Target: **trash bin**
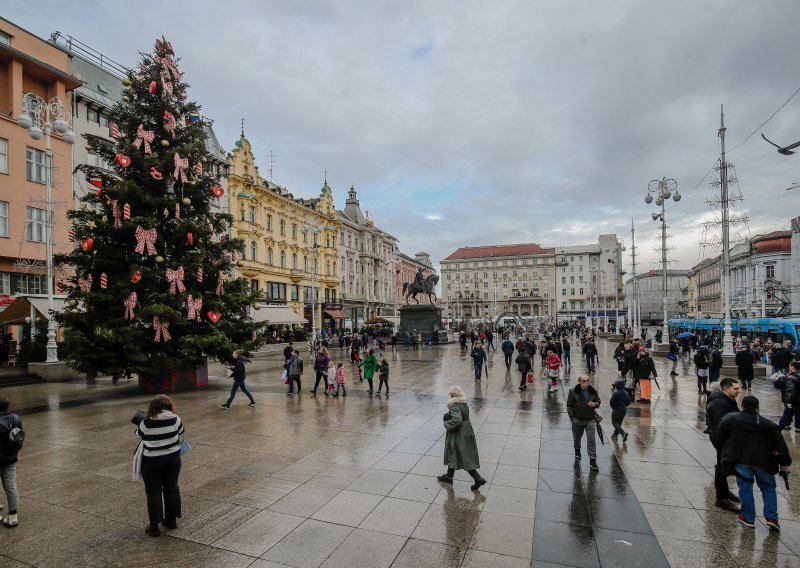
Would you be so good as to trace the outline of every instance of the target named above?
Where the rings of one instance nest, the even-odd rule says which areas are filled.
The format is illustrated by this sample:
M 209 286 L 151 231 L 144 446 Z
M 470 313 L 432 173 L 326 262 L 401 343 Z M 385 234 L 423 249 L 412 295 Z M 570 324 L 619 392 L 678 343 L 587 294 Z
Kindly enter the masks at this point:
M 652 349 L 652 339 L 647 339 L 646 342 L 646 348 L 648 349 Z

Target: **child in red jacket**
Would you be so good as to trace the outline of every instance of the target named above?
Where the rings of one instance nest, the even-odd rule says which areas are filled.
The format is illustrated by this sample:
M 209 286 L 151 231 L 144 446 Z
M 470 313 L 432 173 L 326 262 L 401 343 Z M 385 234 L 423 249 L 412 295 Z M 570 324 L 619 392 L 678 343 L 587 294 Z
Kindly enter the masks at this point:
M 546 363 L 548 368 L 548 375 L 550 382 L 549 392 L 556 392 L 558 389 L 558 382 L 559 372 L 561 365 L 561 361 L 557 354 L 555 354 L 552 350 L 548 350 L 547 353 Z

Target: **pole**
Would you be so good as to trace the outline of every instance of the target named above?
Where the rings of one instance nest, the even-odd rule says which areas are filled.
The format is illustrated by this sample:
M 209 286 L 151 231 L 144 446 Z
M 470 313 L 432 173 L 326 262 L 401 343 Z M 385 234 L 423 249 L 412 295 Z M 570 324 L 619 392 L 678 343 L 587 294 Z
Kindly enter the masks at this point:
M 632 268 L 633 290 L 632 306 L 633 316 L 632 321 L 634 338 L 639 336 L 639 331 L 640 315 L 638 309 L 638 286 L 636 268 L 636 254 L 634 222 L 632 218 L 631 224 L 632 256 Z
M 663 198 L 661 206 L 661 229 L 662 261 L 662 309 L 663 313 L 662 330 L 663 337 L 668 337 L 667 316 L 667 258 L 666 235 L 665 203 L 666 199 Z M 666 191 L 666 180 L 663 181 L 664 185 L 662 192 Z
M 722 272 L 720 276 L 723 294 L 724 321 L 723 326 L 723 354 L 734 355 L 731 317 L 730 319 L 730 266 L 728 185 L 727 166 L 725 152 L 725 141 L 724 110 L 721 104 L 721 121 L 718 133 L 720 138 L 721 150 L 720 168 L 721 190 L 722 250 Z
M 46 140 L 46 228 L 46 267 L 47 273 L 48 317 L 46 353 L 46 362 L 51 363 L 58 362 L 56 338 L 56 324 L 54 318 L 53 246 L 53 222 L 52 199 L 52 168 L 51 125 L 48 120 L 44 125 L 44 129 Z

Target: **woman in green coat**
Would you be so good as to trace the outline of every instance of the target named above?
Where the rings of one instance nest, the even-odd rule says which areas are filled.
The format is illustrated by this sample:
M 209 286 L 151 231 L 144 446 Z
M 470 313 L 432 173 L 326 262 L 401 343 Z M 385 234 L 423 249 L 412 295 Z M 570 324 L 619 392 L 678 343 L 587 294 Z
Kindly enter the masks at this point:
M 439 476 L 437 480 L 447 483 L 452 483 L 455 470 L 460 469 L 466 470 L 474 480 L 471 490 L 477 490 L 487 482 L 477 471 L 480 466 L 475 434 L 469 418 L 469 410 L 464 393 L 460 386 L 454 385 L 449 390 L 448 412 L 444 416 L 444 425 L 447 430 L 446 434 L 444 454 L 444 463 L 448 468 L 447 473 Z
M 369 349 L 368 356 L 358 365 L 363 367 L 364 377 L 368 382 L 369 387 L 368 394 L 373 394 L 373 376 L 378 368 L 378 362 L 373 349 Z

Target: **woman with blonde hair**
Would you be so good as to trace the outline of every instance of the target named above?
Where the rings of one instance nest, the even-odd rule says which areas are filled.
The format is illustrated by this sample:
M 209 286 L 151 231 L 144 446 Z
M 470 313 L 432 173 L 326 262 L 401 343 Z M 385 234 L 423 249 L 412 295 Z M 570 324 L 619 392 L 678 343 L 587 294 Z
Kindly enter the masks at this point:
M 469 418 L 469 410 L 463 390 L 459 385 L 450 386 L 448 393 L 450 397 L 447 404 L 448 412 L 443 416 L 446 433 L 444 456 L 444 463 L 448 468 L 447 473 L 439 476 L 438 480 L 445 483 L 452 483 L 455 470 L 462 469 L 466 470 L 474 480 L 471 490 L 477 490 L 487 482 L 477 471 L 480 466 L 475 434 Z

